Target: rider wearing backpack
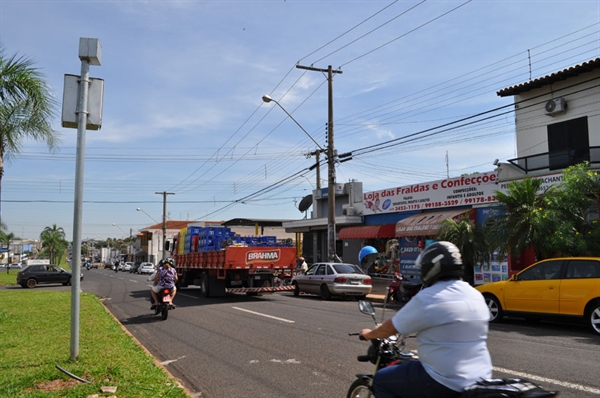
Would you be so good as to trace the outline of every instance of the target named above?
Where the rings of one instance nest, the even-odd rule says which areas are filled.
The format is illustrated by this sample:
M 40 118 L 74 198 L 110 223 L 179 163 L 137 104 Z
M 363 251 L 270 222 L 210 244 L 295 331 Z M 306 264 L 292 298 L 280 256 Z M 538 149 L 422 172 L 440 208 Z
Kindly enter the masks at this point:
M 169 288 L 171 292 L 171 303 L 173 303 L 173 300 L 176 294 L 176 288 L 175 284 L 177 283 L 178 279 L 177 273 L 174 267 L 174 259 L 168 258 L 162 261 L 162 266 L 160 266 L 154 277 L 154 282 L 151 291 L 152 297 L 154 302 L 151 309 L 155 309 L 158 304 L 158 300 L 157 293 L 159 293 L 162 288 Z

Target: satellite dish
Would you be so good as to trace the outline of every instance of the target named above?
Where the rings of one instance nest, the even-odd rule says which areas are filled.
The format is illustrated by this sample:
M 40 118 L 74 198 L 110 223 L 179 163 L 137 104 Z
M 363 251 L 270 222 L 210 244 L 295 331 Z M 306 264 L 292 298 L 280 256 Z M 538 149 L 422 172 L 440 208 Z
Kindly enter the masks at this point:
M 313 200 L 313 198 L 312 194 L 305 196 L 300 202 L 298 206 L 298 208 L 300 212 L 304 212 L 308 210 L 312 204 Z

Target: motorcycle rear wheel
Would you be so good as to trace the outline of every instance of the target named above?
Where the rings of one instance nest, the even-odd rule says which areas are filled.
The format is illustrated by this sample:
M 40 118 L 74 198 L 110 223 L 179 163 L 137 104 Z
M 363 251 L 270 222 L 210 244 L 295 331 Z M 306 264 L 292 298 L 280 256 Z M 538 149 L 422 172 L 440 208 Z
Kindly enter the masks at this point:
M 375 397 L 369 387 L 369 380 L 360 378 L 353 382 L 348 391 L 347 398 L 364 398 Z
M 161 316 L 162 320 L 166 320 L 168 317 L 169 306 L 167 304 L 163 304 L 161 310 Z

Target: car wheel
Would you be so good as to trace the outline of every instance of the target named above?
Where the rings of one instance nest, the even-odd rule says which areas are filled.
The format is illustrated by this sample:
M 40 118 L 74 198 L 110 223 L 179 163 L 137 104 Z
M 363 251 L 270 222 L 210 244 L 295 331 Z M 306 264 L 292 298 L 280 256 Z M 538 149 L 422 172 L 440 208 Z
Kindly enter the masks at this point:
M 502 319 L 503 315 L 503 311 L 501 306 L 499 302 L 495 297 L 488 295 L 484 296 L 484 298 L 489 310 L 490 317 L 489 322 L 498 322 Z
M 325 300 L 327 300 L 331 299 L 331 293 L 328 287 L 324 284 L 325 285 L 321 285 L 320 292 L 321 290 L 321 298 Z
M 600 334 L 600 300 L 595 300 L 590 307 L 587 317 L 589 324 L 595 334 Z
M 295 281 L 294 284 L 294 288 L 293 295 L 297 297 L 298 296 L 300 295 L 300 290 L 299 286 Z
M 67 286 L 71 284 L 71 278 L 70 278 L 65 282 L 62 283 L 64 284 L 62 285 Z
M 32 288 L 36 287 L 37 283 L 37 281 L 35 279 L 31 278 L 27 280 L 26 285 L 28 288 Z

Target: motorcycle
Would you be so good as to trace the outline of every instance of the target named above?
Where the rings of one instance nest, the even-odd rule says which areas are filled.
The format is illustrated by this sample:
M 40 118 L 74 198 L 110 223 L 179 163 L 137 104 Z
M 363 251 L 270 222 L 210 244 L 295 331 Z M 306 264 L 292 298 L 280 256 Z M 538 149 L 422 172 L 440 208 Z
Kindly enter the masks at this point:
M 393 301 L 399 304 L 405 304 L 422 289 L 422 284 L 412 282 L 402 274 L 396 272 L 393 279 L 388 288 L 387 302 Z
M 171 295 L 171 288 L 162 288 L 157 295 L 158 299 L 159 305 L 155 307 L 154 312 L 155 310 L 155 315 L 161 314 L 161 319 L 165 321 L 168 317 L 169 308 L 170 309 L 172 308 Z
M 359 355 L 356 359 L 360 362 L 369 362 L 375 365 L 375 371 L 371 374 L 362 373 L 356 375 L 356 379 L 351 385 L 347 394 L 347 398 L 375 397 L 372 390 L 373 379 L 374 373 L 385 367 L 399 365 L 409 361 L 418 360 L 418 356 L 409 352 L 404 352 L 405 344 L 405 338 L 395 335 L 386 338 L 372 339 L 366 355 Z M 457 393 L 457 398 L 551 398 L 559 396 L 557 391 L 546 391 L 541 386 L 524 379 L 506 378 L 502 379 L 483 379 L 468 387 L 461 393 Z M 376 326 L 378 325 L 375 315 L 375 311 L 370 301 L 359 300 L 359 312 L 372 316 Z M 349 333 L 351 337 L 360 333 Z M 363 336 L 359 336 L 360 340 L 364 340 Z

